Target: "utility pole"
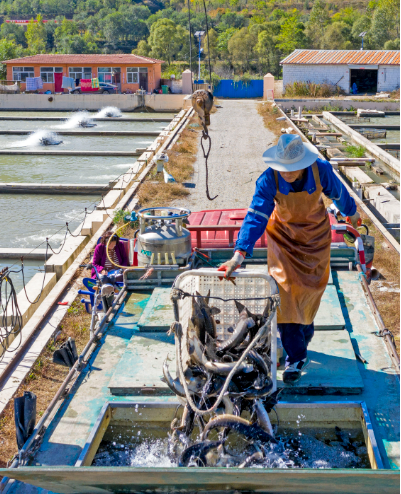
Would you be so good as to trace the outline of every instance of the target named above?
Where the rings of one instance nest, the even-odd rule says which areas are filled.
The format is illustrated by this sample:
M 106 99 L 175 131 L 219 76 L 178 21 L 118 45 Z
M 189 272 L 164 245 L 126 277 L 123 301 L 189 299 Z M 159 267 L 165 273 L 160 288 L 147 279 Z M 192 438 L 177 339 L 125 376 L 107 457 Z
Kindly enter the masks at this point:
M 367 32 L 362 32 L 361 34 L 360 32 L 359 38 L 360 36 L 362 40 L 362 44 L 360 50 L 363 50 L 363 44 L 365 35 L 366 37 Z
M 198 42 L 199 46 L 198 51 L 198 82 L 201 78 L 201 54 L 203 50 L 202 50 L 201 46 L 202 38 L 205 34 L 205 31 L 198 31 L 194 33 L 194 35 L 197 39 L 198 37 Z

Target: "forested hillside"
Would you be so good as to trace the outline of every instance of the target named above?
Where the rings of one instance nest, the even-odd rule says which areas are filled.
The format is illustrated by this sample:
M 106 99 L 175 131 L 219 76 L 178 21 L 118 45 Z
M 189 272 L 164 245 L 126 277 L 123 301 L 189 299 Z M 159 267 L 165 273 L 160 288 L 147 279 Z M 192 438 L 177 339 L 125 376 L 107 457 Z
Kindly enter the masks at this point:
M 103 53 L 132 52 L 165 60 L 170 66 L 165 70 L 178 73 L 189 64 L 189 27 L 188 4 L 190 8 L 192 33 L 206 30 L 204 7 L 208 15 L 210 54 L 214 72 L 224 77 L 233 74 L 264 74 L 267 70 L 279 75 L 279 61 L 296 48 L 331 49 L 359 49 L 361 45 L 360 33 L 366 31 L 364 49 L 399 49 L 399 0 L 344 1 L 330 2 L 321 0 L 300 2 L 295 0 L 206 0 L 205 5 L 203 0 L 146 0 L 139 2 L 128 0 L 2 0 L 0 4 L 1 27 L 0 32 L 0 52 L 1 60 L 38 53 Z M 35 19 L 40 22 L 31 22 L 26 26 L 4 22 L 8 19 Z M 203 56 L 207 55 L 208 46 L 205 37 L 203 41 Z M 192 52 L 196 52 L 196 41 L 192 35 Z M 171 64 L 176 61 L 185 62 L 181 64 Z

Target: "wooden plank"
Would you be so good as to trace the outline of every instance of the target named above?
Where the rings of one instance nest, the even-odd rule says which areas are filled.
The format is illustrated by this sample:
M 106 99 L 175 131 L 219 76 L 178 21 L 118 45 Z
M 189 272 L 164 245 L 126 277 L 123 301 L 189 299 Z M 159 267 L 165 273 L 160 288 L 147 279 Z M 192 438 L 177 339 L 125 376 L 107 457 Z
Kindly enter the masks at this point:
M 284 388 L 289 394 L 306 394 L 310 392 L 318 392 L 324 394 L 331 394 L 335 393 L 346 394 L 358 394 L 362 392 L 364 385 L 357 364 L 354 352 L 348 331 L 341 330 L 339 331 L 316 331 L 314 336 L 308 347 L 308 356 L 310 359 L 310 363 L 303 373 L 302 378 L 298 382 L 291 386 L 286 386 L 282 380 L 282 375 L 284 370 L 283 366 L 277 370 L 277 388 Z
M 170 374 L 175 378 L 176 374 L 175 363 L 175 353 L 174 336 L 169 336 L 164 332 L 162 333 L 150 332 L 148 333 L 139 333 L 132 337 L 126 349 L 117 366 L 108 386 L 112 394 L 119 395 L 136 395 L 140 394 L 161 395 L 172 394 L 166 384 L 161 381 L 163 364 L 166 358 L 173 359 L 169 363 Z
M 336 288 L 332 283 L 327 286 L 322 298 L 320 306 L 315 318 L 315 330 L 339 330 L 345 328 L 345 322 Z
M 79 494 L 135 492 L 183 492 L 212 491 L 216 492 L 248 491 L 261 493 L 312 494 L 320 494 L 324 492 L 330 492 L 338 494 L 399 494 L 399 471 L 394 470 L 344 469 L 283 469 L 189 468 L 153 468 L 109 467 L 21 467 L 17 469 L 0 469 L 0 474 L 54 492 L 65 494 Z
M 173 306 L 170 298 L 171 288 L 162 288 L 156 287 L 153 292 L 142 314 L 138 323 L 138 329 L 142 332 L 165 332 L 169 330 L 171 324 L 174 320 Z

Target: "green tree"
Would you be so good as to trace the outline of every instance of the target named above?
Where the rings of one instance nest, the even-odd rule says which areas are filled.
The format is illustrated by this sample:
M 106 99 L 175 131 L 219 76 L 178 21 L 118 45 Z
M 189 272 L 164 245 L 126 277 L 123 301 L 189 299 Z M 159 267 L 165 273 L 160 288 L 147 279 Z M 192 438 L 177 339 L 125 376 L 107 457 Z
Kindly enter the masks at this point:
M 324 49 L 343 50 L 352 48 L 352 42 L 350 41 L 351 29 L 349 25 L 344 22 L 335 22 L 327 27 L 323 38 L 321 44 L 321 48 Z
M 183 48 L 188 40 L 189 32 L 180 26 L 177 26 L 171 19 L 159 19 L 151 26 L 150 33 L 148 40 L 148 43 L 151 48 L 150 54 L 152 57 L 165 59 L 170 65 L 172 60 L 178 53 L 182 53 Z
M 17 24 L 11 23 L 2 23 L 0 31 L 0 38 L 6 38 L 7 40 L 11 40 L 15 41 L 15 43 L 26 47 L 26 42 L 25 31 L 23 27 Z
M 355 10 L 351 7 L 345 7 L 347 8 L 340 9 L 340 11 L 334 14 L 331 18 L 333 22 L 344 22 L 352 26 L 359 16 L 359 12 Z
M 395 40 L 390 40 L 385 43 L 384 48 L 386 50 L 400 50 L 400 39 L 398 38 Z
M 357 20 L 353 24 L 351 32 L 351 36 L 353 40 L 354 46 L 357 49 L 361 47 L 361 37 L 359 36 L 363 31 L 368 33 L 364 38 L 364 49 L 370 49 L 371 45 L 370 34 L 369 34 L 371 26 L 371 17 L 365 13 L 365 15 L 359 16 Z
M 78 26 L 76 22 L 69 20 L 64 17 L 64 18 L 60 25 L 55 29 L 54 36 L 55 45 L 57 50 L 62 53 L 72 53 L 65 47 L 69 47 L 71 37 L 79 34 Z
M 242 28 L 233 35 L 228 42 L 228 51 L 230 54 L 232 61 L 238 64 L 239 67 L 244 71 L 249 70 L 250 62 L 253 58 L 254 52 L 254 48 L 257 42 L 257 37 L 254 35 L 249 33 L 247 28 Z
M 46 52 L 46 46 L 47 36 L 45 27 L 40 14 L 36 17 L 36 24 L 32 18 L 27 26 L 26 36 L 28 49 L 29 53 L 33 55 Z
M 302 48 L 305 46 L 306 38 L 304 32 L 305 29 L 304 24 L 299 21 L 299 16 L 297 12 L 293 12 L 293 15 L 286 20 L 281 26 L 280 33 L 277 38 L 277 42 L 276 47 L 281 50 L 283 54 L 287 55 L 294 51 L 297 48 Z
M 235 28 L 229 28 L 219 34 L 217 42 L 217 49 L 223 58 L 224 57 L 228 55 L 228 44 L 230 40 L 233 36 L 238 30 Z
M 272 53 L 276 50 L 275 43 L 272 36 L 265 30 L 262 30 L 258 35 L 258 41 L 255 47 L 255 51 L 258 56 L 259 64 L 261 70 L 265 73 L 272 70 L 270 66 L 271 66 Z
M 321 0 L 315 0 L 309 19 L 306 26 L 306 30 L 305 34 L 311 40 L 313 48 L 317 49 L 320 47 L 320 43 L 324 35 L 325 28 L 329 24 L 330 20 L 329 14 L 323 1 Z
M 132 51 L 132 53 L 142 56 L 149 56 L 151 51 L 151 47 L 147 42 L 146 40 L 141 40 L 138 44 L 137 48 Z
M 22 46 L 16 44 L 14 40 L 9 40 L 5 38 L 0 39 L 0 60 L 3 61 L 21 57 L 24 53 L 24 50 Z M 5 64 L 0 64 L 0 79 L 7 80 L 7 68 Z
M 217 44 L 218 46 L 218 35 L 216 31 L 212 28 L 209 31 L 209 46 L 208 47 L 208 43 L 207 36 L 204 36 L 202 44 L 205 56 L 208 57 L 209 53 L 209 49 L 210 47 L 210 59 L 213 61 L 217 59 L 218 55 Z
M 386 42 L 395 38 L 398 37 L 398 23 L 396 18 L 390 10 L 380 7 L 374 11 L 371 26 L 371 28 L 368 33 L 372 49 L 383 49 Z

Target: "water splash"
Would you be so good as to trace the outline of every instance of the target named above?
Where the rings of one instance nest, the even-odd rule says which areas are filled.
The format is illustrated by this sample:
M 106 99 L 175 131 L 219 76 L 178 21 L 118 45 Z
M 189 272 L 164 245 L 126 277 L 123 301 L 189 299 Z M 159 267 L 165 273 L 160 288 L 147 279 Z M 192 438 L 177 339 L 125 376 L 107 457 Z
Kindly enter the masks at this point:
M 116 107 L 110 106 L 108 106 L 98 111 L 94 118 L 102 118 L 111 117 L 115 118 L 118 117 L 122 117 L 122 113 L 120 109 Z
M 34 147 L 42 146 L 45 143 L 41 142 L 45 139 L 49 142 L 50 145 L 62 142 L 62 140 L 56 133 L 46 130 L 38 130 L 31 134 L 24 140 L 16 141 L 6 146 L 9 148 Z
M 93 123 L 90 115 L 87 111 L 81 111 L 76 113 L 72 116 L 64 123 L 55 127 L 55 128 L 64 129 L 71 129 L 79 127 L 83 124 L 81 123 L 87 123 L 91 124 Z
M 276 438 L 280 441 L 277 445 L 271 444 L 263 446 L 264 456 L 263 460 L 249 466 L 256 468 L 298 469 L 307 468 L 318 469 L 343 468 L 370 468 L 366 447 L 362 443 L 354 438 L 353 446 L 354 451 L 349 451 L 331 436 L 332 440 L 320 440 L 310 434 L 297 434 L 294 430 L 289 434 L 285 434 Z M 103 442 L 94 458 L 93 466 L 121 466 L 144 467 L 177 467 L 177 459 L 185 446 L 181 444 L 177 451 L 173 454 L 168 439 L 144 439 L 141 443 L 138 435 L 139 431 L 135 431 L 136 434 L 131 437 L 131 441 L 118 443 Z M 225 455 L 221 455 L 217 461 L 208 466 L 225 467 L 236 467 L 248 456 L 254 452 L 253 447 L 246 448 L 235 446 L 227 449 Z

